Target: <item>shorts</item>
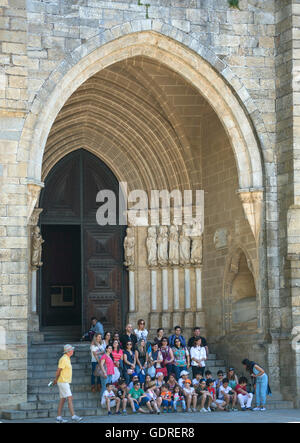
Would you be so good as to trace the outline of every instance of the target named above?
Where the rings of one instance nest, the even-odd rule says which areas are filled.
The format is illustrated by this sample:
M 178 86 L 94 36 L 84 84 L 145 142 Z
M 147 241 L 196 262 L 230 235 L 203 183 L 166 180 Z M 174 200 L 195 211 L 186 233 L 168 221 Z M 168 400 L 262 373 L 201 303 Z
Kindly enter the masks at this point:
M 224 400 L 218 399 L 216 401 L 217 404 L 223 404 L 225 400 L 223 399 Z
M 146 405 L 149 401 L 152 401 L 148 398 L 150 397 L 143 397 L 140 402 L 139 405 L 142 406 Z
M 111 400 L 110 403 L 110 407 L 114 407 L 116 406 L 116 402 L 115 400 Z M 106 408 L 106 402 L 102 400 L 101 402 L 101 406 L 102 408 Z
M 70 384 L 68 383 L 57 383 L 57 384 L 59 390 L 59 394 L 61 399 L 66 398 L 72 397 L 72 393 L 70 388 Z

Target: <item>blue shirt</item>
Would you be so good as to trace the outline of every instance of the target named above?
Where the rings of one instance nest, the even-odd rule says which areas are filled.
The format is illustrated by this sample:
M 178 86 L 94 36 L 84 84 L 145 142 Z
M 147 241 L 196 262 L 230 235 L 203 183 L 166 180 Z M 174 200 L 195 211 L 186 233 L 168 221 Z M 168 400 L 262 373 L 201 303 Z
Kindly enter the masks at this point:
M 91 329 L 96 333 L 100 333 L 104 338 L 104 329 L 102 324 L 98 321 L 95 326 L 94 325 Z

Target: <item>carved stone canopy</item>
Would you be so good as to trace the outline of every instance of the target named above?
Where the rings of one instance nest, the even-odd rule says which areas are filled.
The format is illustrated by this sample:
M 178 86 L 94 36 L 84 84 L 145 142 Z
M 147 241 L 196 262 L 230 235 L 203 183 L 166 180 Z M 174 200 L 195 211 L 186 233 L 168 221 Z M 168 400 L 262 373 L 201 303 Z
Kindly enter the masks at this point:
M 27 186 L 28 193 L 27 196 L 27 223 L 30 224 L 30 219 L 38 200 L 40 193 L 41 189 L 45 186 L 44 185 L 43 183 L 28 183 Z
M 238 191 L 243 207 L 245 213 L 250 225 L 253 234 L 257 245 L 259 240 L 259 235 L 261 227 L 262 214 L 263 200 L 263 190 L 249 189 L 251 190 L 240 190 Z

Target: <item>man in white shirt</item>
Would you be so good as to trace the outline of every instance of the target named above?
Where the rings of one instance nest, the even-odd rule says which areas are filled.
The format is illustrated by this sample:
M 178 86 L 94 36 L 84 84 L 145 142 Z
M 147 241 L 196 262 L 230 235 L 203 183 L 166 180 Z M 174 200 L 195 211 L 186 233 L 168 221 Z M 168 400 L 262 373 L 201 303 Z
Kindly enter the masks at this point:
M 196 338 L 194 344 L 194 345 L 190 350 L 192 370 L 193 374 L 193 378 L 196 378 L 196 375 L 200 373 L 202 378 L 204 377 L 205 363 L 207 356 L 206 349 L 201 344 L 201 338 Z

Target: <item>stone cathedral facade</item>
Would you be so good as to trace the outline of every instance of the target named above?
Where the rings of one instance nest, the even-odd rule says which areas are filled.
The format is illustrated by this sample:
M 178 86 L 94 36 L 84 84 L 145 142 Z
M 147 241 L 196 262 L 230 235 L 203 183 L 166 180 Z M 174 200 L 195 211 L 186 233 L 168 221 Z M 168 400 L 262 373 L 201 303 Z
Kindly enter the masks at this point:
M 93 314 L 102 320 L 106 329 L 123 329 L 126 322 L 144 318 L 152 334 L 162 325 L 168 333 L 178 323 L 188 336 L 194 326 L 201 326 L 213 352 L 239 370 L 242 358 L 250 358 L 265 367 L 269 375 L 272 389 L 288 399 L 300 399 L 300 267 L 300 5 L 298 0 L 239 0 L 239 9 L 230 7 L 227 0 L 149 0 L 150 7 L 134 0 L 0 0 L 0 407 L 15 407 L 27 399 L 27 350 L 31 343 L 45 340 L 46 334 L 57 329 L 85 331 Z M 127 191 L 144 190 L 149 197 L 152 190 L 203 191 L 201 226 L 197 236 L 189 236 L 185 226 L 177 224 L 174 207 L 168 226 L 158 206 L 158 224 L 137 227 L 129 221 L 127 225 L 99 226 L 96 218 L 100 203 L 96 197 L 102 189 L 113 191 L 118 206 L 124 197 L 120 182 L 126 183 Z

